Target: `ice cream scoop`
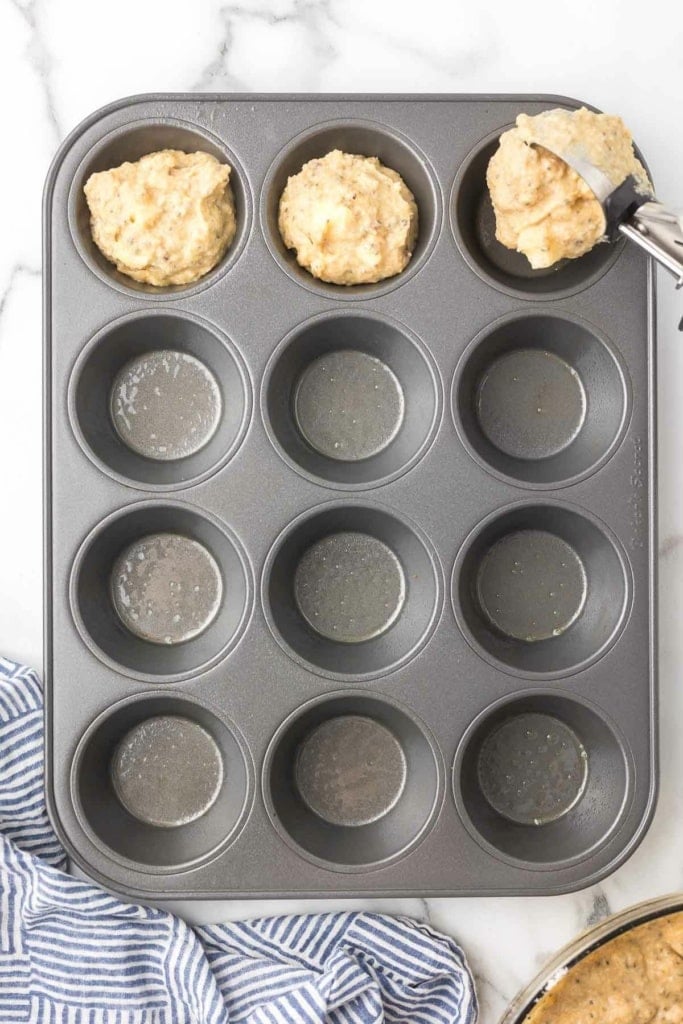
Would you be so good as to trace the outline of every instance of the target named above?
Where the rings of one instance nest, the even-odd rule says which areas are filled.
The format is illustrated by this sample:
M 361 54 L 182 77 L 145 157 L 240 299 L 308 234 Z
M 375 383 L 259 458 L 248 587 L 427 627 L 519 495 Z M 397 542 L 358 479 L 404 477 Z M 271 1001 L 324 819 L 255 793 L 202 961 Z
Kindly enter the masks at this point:
M 683 286 L 683 213 L 673 211 L 661 203 L 652 195 L 639 190 L 639 184 L 633 176 L 629 176 L 616 188 L 608 176 L 599 168 L 594 165 L 577 146 L 564 148 L 553 147 L 552 152 L 570 166 L 587 184 L 602 207 L 605 216 L 607 237 L 612 241 L 623 235 L 650 255 L 676 277 L 676 288 Z M 544 148 L 549 148 L 544 141 Z

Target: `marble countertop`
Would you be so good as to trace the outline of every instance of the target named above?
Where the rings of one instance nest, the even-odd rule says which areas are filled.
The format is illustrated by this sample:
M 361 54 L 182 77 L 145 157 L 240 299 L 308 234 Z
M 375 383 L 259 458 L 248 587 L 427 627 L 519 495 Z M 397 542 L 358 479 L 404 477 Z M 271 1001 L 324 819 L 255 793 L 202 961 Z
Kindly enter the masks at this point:
M 0 651 L 39 668 L 42 662 L 41 469 L 41 371 L 40 194 L 48 162 L 61 139 L 90 111 L 120 96 L 148 91 L 547 92 L 574 96 L 624 116 L 647 159 L 661 198 L 682 205 L 683 138 L 677 127 L 683 98 L 679 38 L 664 28 L 669 20 L 664 0 L 653 0 L 634 32 L 631 7 L 616 0 L 576 0 L 558 30 L 555 13 L 531 3 L 464 4 L 422 0 L 417 19 L 414 5 L 398 0 L 245 0 L 235 3 L 207 0 L 191 5 L 181 0 L 120 0 L 104 12 L 82 0 L 0 0 L 0 65 L 4 80 L 3 157 L 0 167 L 0 377 L 3 397 L 0 460 L 4 481 L 0 536 Z M 459 938 L 478 978 L 483 1024 L 493 1024 L 508 1001 L 553 952 L 589 924 L 636 901 L 683 888 L 683 744 L 679 735 L 683 716 L 683 627 L 683 467 L 680 438 L 683 427 L 683 338 L 676 329 L 683 313 L 683 298 L 663 271 L 659 276 L 659 455 L 661 739 L 662 790 L 654 823 L 636 854 L 603 884 L 574 895 L 538 899 L 368 900 L 350 905 L 417 915 Z M 331 908 L 328 901 L 175 905 L 192 920 L 217 920 L 266 913 Z

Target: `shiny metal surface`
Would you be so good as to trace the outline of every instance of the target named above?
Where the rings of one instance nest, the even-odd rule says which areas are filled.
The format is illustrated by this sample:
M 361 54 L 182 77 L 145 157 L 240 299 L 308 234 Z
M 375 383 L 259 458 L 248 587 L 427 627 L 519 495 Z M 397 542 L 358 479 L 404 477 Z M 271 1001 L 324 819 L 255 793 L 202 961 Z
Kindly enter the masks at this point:
M 631 220 L 620 227 L 620 232 L 651 256 L 676 278 L 676 288 L 683 286 L 683 217 L 655 201 L 644 204 L 636 211 Z
M 669 209 L 653 197 L 652 201 L 646 202 L 627 220 L 619 226 L 621 234 L 653 258 L 676 278 L 676 288 L 683 286 L 683 216 Z M 576 150 L 553 151 L 581 176 L 604 208 L 610 196 L 615 190 L 610 178 Z

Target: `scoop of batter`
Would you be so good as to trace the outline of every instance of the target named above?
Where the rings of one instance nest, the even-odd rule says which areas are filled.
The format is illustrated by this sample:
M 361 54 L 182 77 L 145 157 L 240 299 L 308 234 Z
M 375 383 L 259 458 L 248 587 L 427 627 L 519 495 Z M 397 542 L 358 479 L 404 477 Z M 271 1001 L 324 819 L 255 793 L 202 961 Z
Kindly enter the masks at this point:
M 588 160 L 604 172 L 616 187 L 630 175 L 635 177 L 639 190 L 650 193 L 651 187 L 645 170 L 634 154 L 631 134 L 619 117 L 596 113 L 583 108 L 575 111 L 553 109 L 534 116 L 520 114 L 516 120 L 516 127 L 501 135 L 499 147 L 488 165 L 487 181 L 496 218 L 496 237 L 505 247 L 524 253 L 534 269 L 549 267 L 561 259 L 579 257 L 593 248 L 605 236 L 605 218 L 600 204 L 582 178 L 560 158 L 554 155 L 555 150 L 580 149 Z
M 229 182 L 231 168 L 206 152 L 187 153 L 175 150 L 163 150 L 143 156 L 140 160 L 91 175 L 83 188 L 91 215 L 91 230 L 94 241 L 103 254 L 123 273 L 137 281 L 158 286 L 185 284 L 196 281 L 210 271 L 220 260 L 233 240 L 236 229 L 234 198 Z
M 314 159 L 305 164 L 299 173 L 289 178 L 280 200 L 279 213 L 279 229 L 285 245 L 295 251 L 298 263 L 320 280 L 341 285 L 372 283 L 394 276 L 404 270 L 411 258 L 418 230 L 418 212 L 414 197 L 399 174 L 381 163 L 377 158 L 350 154 L 335 150 L 320 158 Z

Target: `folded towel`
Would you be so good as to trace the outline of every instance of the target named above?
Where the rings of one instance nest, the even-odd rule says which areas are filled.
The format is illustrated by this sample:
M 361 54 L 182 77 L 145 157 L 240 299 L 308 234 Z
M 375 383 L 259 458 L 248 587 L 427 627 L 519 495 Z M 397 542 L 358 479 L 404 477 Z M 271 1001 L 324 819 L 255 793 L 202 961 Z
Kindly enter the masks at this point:
M 66 859 L 47 817 L 43 794 L 43 705 L 41 684 L 34 671 L 0 658 L 0 1022 L 39 1024 L 318 1024 L 473 1024 L 477 1010 L 473 982 L 462 951 L 450 938 L 410 919 L 355 912 L 270 918 L 194 929 L 165 911 L 126 903 L 65 873 Z

